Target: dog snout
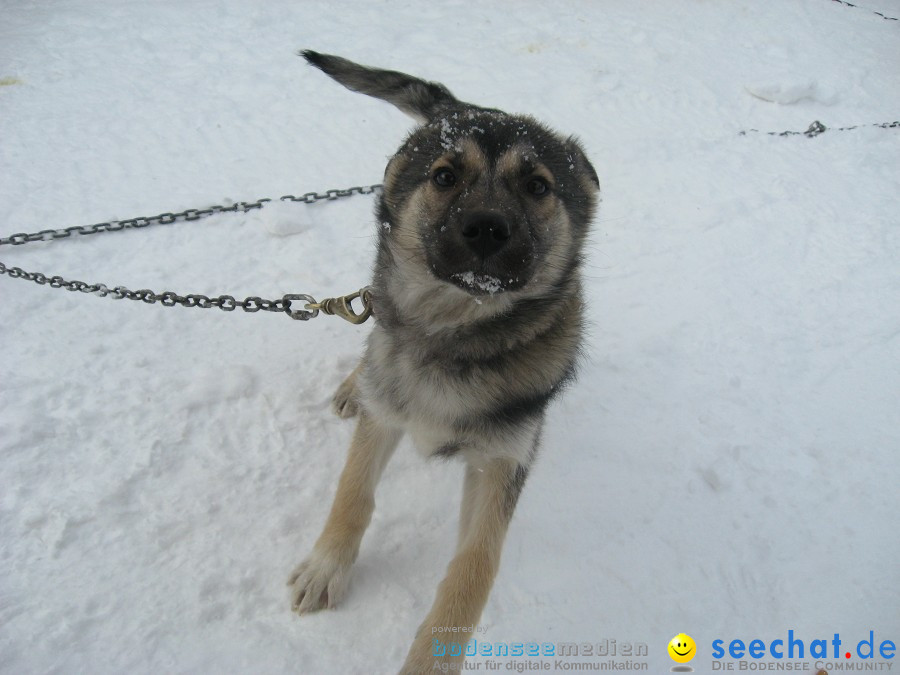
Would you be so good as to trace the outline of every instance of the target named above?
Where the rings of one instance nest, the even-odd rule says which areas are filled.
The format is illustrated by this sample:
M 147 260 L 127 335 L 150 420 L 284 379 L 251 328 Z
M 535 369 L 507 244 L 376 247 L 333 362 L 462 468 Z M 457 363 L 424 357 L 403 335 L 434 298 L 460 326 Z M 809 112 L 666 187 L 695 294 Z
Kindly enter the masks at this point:
M 462 225 L 461 233 L 467 245 L 483 259 L 490 257 L 503 248 L 511 237 L 511 228 L 508 219 L 501 214 L 494 212 L 475 212 L 465 219 Z

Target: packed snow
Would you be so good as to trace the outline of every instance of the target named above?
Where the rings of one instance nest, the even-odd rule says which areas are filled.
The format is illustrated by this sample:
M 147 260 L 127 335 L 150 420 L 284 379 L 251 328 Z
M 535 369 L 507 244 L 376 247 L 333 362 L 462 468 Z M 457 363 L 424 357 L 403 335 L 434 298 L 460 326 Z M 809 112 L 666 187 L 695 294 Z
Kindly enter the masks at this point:
M 149 3 L 53 0 L 3 4 L 0 29 L 0 234 L 6 235 L 270 197 L 267 208 L 145 229 L 0 248 L 5 265 L 133 289 L 278 298 L 285 294 L 342 295 L 367 284 L 379 227 L 370 196 L 307 204 L 276 201 L 282 195 L 376 183 L 412 122 L 387 104 L 347 91 L 296 57 L 297 48 L 311 48 L 442 82 L 462 100 L 525 114 L 581 138 L 600 177 L 603 200 L 591 237 L 585 271 L 591 334 L 579 380 L 551 408 L 541 453 L 513 518 L 498 579 L 475 634 L 480 643 L 646 644 L 648 656 L 629 660 L 668 672 L 667 641 L 682 631 L 697 641 L 696 673 L 713 671 L 714 640 L 829 640 L 838 632 L 851 652 L 864 639 L 900 641 L 900 219 L 900 129 L 871 127 L 806 136 L 739 135 L 743 129 L 804 131 L 814 119 L 832 128 L 900 120 L 900 24 L 873 13 L 900 16 L 896 0 L 752 2 L 748 0 L 492 4 L 164 0 Z M 463 472 L 457 464 L 422 461 L 405 443 L 387 469 L 346 601 L 336 610 L 300 618 L 290 611 L 287 576 L 312 546 L 326 515 L 353 426 L 329 412 L 330 395 L 355 364 L 368 331 L 325 315 L 305 324 L 275 313 L 172 308 L 61 291 L 3 276 L 0 289 L 0 670 L 4 673 L 396 673 L 452 554 Z M 515 670 L 522 658 L 473 656 L 469 668 Z M 620 655 L 566 660 L 568 664 L 630 661 Z

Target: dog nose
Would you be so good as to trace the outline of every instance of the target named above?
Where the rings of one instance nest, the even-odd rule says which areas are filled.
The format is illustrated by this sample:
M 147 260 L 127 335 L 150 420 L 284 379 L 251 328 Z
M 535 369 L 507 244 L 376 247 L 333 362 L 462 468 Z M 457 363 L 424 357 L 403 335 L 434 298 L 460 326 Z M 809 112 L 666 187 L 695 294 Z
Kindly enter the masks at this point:
M 496 253 L 504 246 L 511 236 L 511 230 L 508 220 L 500 214 L 491 212 L 477 212 L 470 215 L 463 224 L 461 233 L 469 247 L 477 253 L 484 259 Z

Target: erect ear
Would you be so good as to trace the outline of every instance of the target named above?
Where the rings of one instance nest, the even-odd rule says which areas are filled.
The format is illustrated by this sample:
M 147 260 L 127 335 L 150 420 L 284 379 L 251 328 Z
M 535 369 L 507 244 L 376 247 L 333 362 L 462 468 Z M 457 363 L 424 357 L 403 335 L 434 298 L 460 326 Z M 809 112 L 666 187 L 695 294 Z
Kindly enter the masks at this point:
M 447 88 L 438 83 L 428 82 L 400 72 L 366 67 L 338 56 L 323 54 L 310 50 L 298 51 L 309 63 L 327 74 L 348 89 L 387 101 L 414 118 L 421 124 L 425 124 L 438 116 L 439 112 L 450 106 L 461 104 Z
M 595 189 L 600 189 L 599 180 L 596 171 L 588 159 L 585 152 L 578 139 L 574 136 L 570 136 L 565 143 L 566 150 L 568 157 L 575 167 L 577 174 L 588 176 Z

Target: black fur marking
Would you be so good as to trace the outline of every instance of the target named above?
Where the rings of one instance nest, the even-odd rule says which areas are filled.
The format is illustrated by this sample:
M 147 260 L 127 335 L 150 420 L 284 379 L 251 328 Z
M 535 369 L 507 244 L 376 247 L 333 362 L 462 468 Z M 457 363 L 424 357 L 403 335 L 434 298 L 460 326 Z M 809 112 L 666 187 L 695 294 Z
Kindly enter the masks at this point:
M 520 349 L 534 343 L 545 344 L 552 350 L 568 334 L 581 335 L 581 322 L 572 318 L 580 308 L 580 301 L 567 303 L 564 299 L 577 298 L 577 283 L 572 276 L 573 284 L 563 284 L 553 295 L 520 300 L 505 314 L 462 327 L 446 337 L 446 345 L 441 335 L 435 336 L 433 358 L 447 363 L 451 363 L 460 368 L 480 367 L 501 370 L 506 362 L 515 358 Z M 563 317 L 568 310 L 571 315 Z
M 508 478 L 504 488 L 505 492 L 504 497 L 504 511 L 507 518 L 511 518 L 522 490 L 529 474 L 529 467 L 522 465 L 517 465 L 514 471 Z
M 390 103 L 407 113 L 426 121 L 436 117 L 449 107 L 462 105 L 445 86 L 439 83 L 425 81 L 401 72 L 366 67 L 337 56 L 319 53 L 312 50 L 304 50 L 297 53 L 306 59 L 309 64 L 319 69 L 349 89 Z
M 548 390 L 534 394 L 521 396 L 504 402 L 493 409 L 475 417 L 466 419 L 459 423 L 462 428 L 517 427 L 530 420 L 537 418 L 543 419 L 543 414 L 550 402 L 560 394 L 575 379 L 577 356 L 577 352 L 567 365 L 560 379 Z
M 554 394 L 552 390 L 534 395 L 517 398 L 511 401 L 506 401 L 491 410 L 467 416 L 456 420 L 453 426 L 458 433 L 482 433 L 487 430 L 510 429 L 518 427 L 529 420 L 541 417 Z
M 442 459 L 449 459 L 455 456 L 462 448 L 461 444 L 452 442 L 441 446 L 431 454 L 431 457 Z
M 324 59 L 322 54 L 315 51 L 306 49 L 308 50 L 301 50 L 297 53 L 302 56 L 312 65 L 321 69 L 323 69 Z

